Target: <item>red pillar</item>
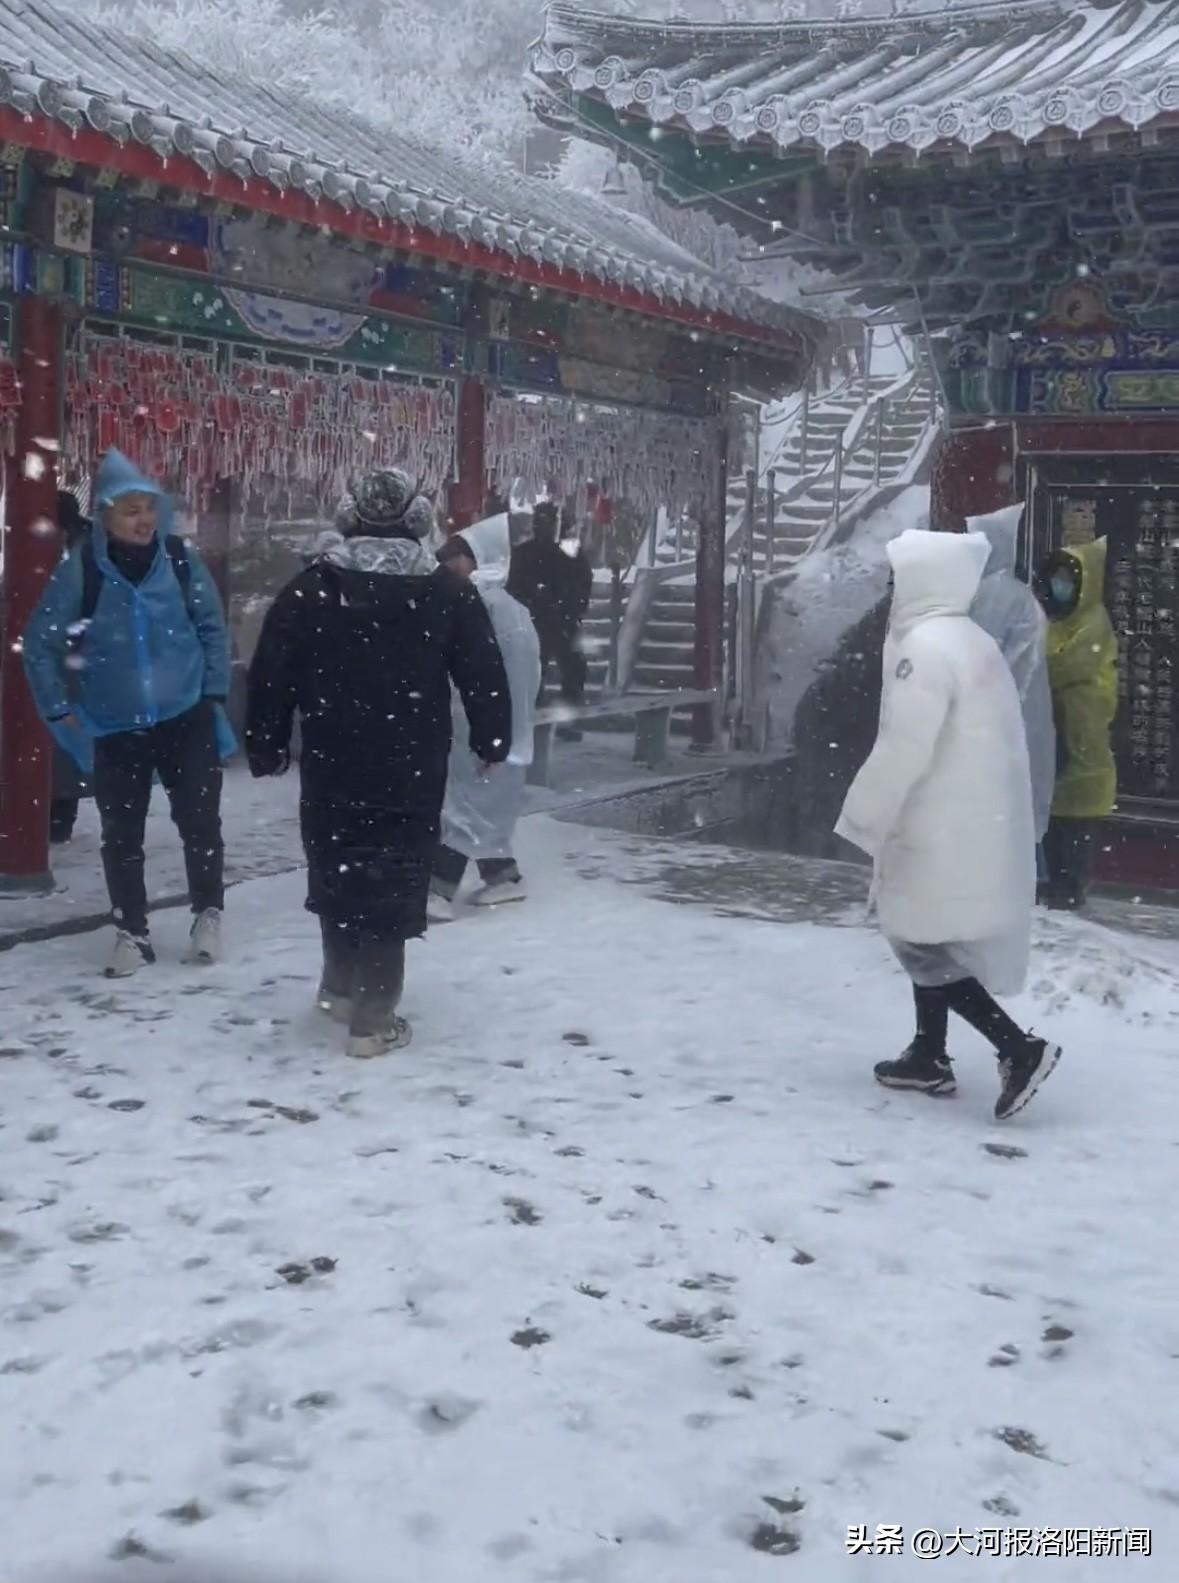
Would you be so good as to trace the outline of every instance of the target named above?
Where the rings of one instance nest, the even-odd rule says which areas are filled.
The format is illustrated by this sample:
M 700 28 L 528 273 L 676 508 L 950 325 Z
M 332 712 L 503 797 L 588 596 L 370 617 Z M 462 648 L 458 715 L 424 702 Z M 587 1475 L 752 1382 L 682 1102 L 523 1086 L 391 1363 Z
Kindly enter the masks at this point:
M 1013 426 L 1009 423 L 993 423 L 984 427 L 957 429 L 941 436 L 936 445 L 931 476 L 931 525 L 942 530 L 958 527 L 960 518 L 987 514 L 1015 502 Z
M 230 479 L 221 479 L 213 489 L 206 505 L 198 516 L 196 537 L 201 556 L 220 595 L 228 623 L 231 592 L 231 528 L 234 505 L 234 487 Z
M 727 440 L 725 428 L 722 423 L 718 440 L 717 485 L 714 498 L 705 502 L 698 527 L 695 588 L 694 681 L 697 689 L 715 689 L 716 703 L 696 708 L 693 726 L 693 749 L 702 750 L 718 746 L 724 659 L 725 612 L 725 553 L 727 522 Z
M 457 419 L 457 479 L 450 490 L 449 511 L 455 529 L 467 527 L 481 517 L 486 494 L 485 447 L 486 389 L 481 377 L 468 375 L 463 378 L 459 391 Z
M 49 807 L 52 779 L 52 754 L 49 736 L 36 714 L 20 658 L 19 639 L 60 556 L 56 519 L 57 464 L 60 435 L 61 322 L 58 307 L 41 297 L 25 296 L 18 304 L 18 370 L 22 403 L 17 417 L 15 457 L 7 465 L 5 573 L 3 618 L 4 650 L 0 665 L 0 888 L 12 892 L 38 892 L 52 887 L 49 859 Z

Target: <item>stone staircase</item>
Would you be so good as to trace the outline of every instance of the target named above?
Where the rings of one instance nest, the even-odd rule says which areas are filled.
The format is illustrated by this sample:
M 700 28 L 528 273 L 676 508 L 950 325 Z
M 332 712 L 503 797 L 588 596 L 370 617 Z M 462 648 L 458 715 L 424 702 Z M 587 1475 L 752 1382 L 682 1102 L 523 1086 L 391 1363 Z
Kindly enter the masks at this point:
M 785 425 L 777 452 L 763 468 L 752 541 L 752 567 L 758 578 L 787 572 L 832 536 L 837 493 L 841 517 L 870 487 L 896 481 L 910 463 L 931 419 L 929 372 L 918 367 L 899 388 L 896 374 L 873 379 L 866 391 L 862 383 L 811 402 L 806 414 L 805 440 L 800 420 Z M 671 690 L 694 687 L 694 529 L 686 522 L 667 531 L 655 554 L 657 567 L 683 566 L 683 575 L 659 582 L 646 617 L 627 690 Z M 609 583 L 599 582 L 582 632 L 589 669 L 587 696 L 590 701 L 601 699 L 608 680 L 611 631 L 611 592 Z M 730 597 L 734 593 L 744 545 L 746 480 L 739 472 L 728 483 L 727 572 Z M 765 480 L 772 473 L 775 511 L 772 543 L 767 522 L 769 494 Z M 673 718 L 673 729 L 680 733 L 691 727 L 690 711 Z
M 763 469 L 763 478 L 758 490 L 753 538 L 752 568 L 759 577 L 788 570 L 809 553 L 833 517 L 837 487 L 841 513 L 877 478 L 877 421 L 871 408 L 852 448 L 836 463 L 836 452 L 846 430 L 874 398 L 881 399 L 897 379 L 888 374 L 871 380 L 866 394 L 863 384 L 811 402 L 806 418 L 805 443 L 801 423 L 790 425 L 780 451 Z M 903 470 L 930 420 L 929 371 L 918 369 L 903 392 L 886 398 L 879 433 L 879 482 L 886 485 Z M 728 559 L 730 576 L 735 576 L 741 555 L 747 481 L 738 470 L 728 481 Z M 668 530 L 656 551 L 656 564 L 666 567 L 687 562 L 695 555 L 695 530 L 685 523 L 677 533 Z M 767 480 L 772 475 L 774 491 L 774 531 L 770 542 Z
M 581 630 L 582 649 L 587 663 L 586 697 L 589 702 L 599 701 L 604 693 L 608 678 L 611 635 L 611 585 L 607 582 L 596 581 L 589 609 Z M 550 692 L 555 686 L 555 676 L 549 678 Z
M 657 592 L 647 617 L 631 683 L 634 690 L 692 688 L 695 684 L 694 661 L 694 624 L 695 592 L 693 584 L 677 582 L 664 584 Z

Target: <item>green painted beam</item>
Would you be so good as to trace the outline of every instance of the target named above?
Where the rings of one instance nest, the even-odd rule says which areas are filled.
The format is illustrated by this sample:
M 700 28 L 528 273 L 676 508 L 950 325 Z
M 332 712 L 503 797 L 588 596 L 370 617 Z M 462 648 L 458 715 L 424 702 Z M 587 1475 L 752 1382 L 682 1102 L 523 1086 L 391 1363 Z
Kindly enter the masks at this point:
M 687 205 L 712 197 L 788 184 L 814 167 L 817 162 L 811 154 L 798 154 L 779 159 L 760 150 L 739 151 L 720 144 L 695 145 L 682 134 L 642 122 L 618 119 L 607 105 L 585 96 L 576 100 L 577 119 L 598 133 L 604 140 L 638 150 L 657 166 L 659 186 L 671 202 Z

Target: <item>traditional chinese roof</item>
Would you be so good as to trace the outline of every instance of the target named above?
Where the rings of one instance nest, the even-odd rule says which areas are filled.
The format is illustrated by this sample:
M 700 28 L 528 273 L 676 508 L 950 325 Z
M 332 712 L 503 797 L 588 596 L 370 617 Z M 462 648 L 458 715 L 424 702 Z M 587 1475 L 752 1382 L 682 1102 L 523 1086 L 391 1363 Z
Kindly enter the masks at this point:
M 491 162 L 450 158 L 343 110 L 275 93 L 262 83 L 233 79 L 187 57 L 36 0 L 0 0 L 0 141 L 209 196 L 215 200 L 327 227 L 358 240 L 445 259 L 452 263 L 599 299 L 727 336 L 740 336 L 802 357 L 820 329 L 817 319 L 771 302 L 701 263 L 641 219 Z
M 1179 0 L 969 0 L 965 3 L 892 0 L 886 15 L 866 16 L 864 0 L 821 5 L 826 17 L 808 16 L 808 0 L 782 0 L 778 10 L 795 19 L 741 24 L 640 20 L 553 4 L 532 59 L 533 73 L 572 108 L 598 103 L 616 120 L 637 122 L 742 149 L 891 152 L 974 150 L 994 142 L 1061 139 L 1173 121 L 1179 113 Z

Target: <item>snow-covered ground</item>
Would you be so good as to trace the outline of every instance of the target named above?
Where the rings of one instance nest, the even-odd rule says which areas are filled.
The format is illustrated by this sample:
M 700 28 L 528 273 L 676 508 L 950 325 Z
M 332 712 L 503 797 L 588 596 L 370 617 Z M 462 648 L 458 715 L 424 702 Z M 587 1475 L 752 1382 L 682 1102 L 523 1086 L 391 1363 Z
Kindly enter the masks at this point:
M 1179 1312 L 1173 1212 L 1179 1132 L 1179 947 L 1066 918 L 1041 925 L 1033 987 L 1018 1009 L 1066 1045 L 1061 1070 L 1019 1121 L 996 1128 L 992 1063 L 972 1035 L 955 1031 L 962 1093 L 949 1102 L 886 1093 L 871 1084 L 870 1063 L 906 1042 L 909 996 L 885 945 L 821 882 L 808 920 L 806 865 L 765 869 L 799 876 L 794 907 L 758 897 L 756 860 L 535 819 L 523 827 L 532 901 L 438 931 L 411 951 L 412 1049 L 378 1064 L 349 1064 L 309 1009 L 317 958 L 298 874 L 252 881 L 232 892 L 232 963 L 199 976 L 176 965 L 185 918 L 168 912 L 156 924 L 165 962 L 133 984 L 111 987 L 95 975 L 107 942 L 95 933 L 0 955 L 0 1570 L 6 1583 L 96 1575 L 286 1583 L 741 1583 L 789 1574 L 813 1583 L 913 1578 L 914 1557 L 848 1555 L 847 1528 L 1152 1528 L 1153 1557 L 1043 1561 L 1067 1583 L 1171 1574 L 1179 1531 Z M 930 1573 L 951 1580 L 1039 1577 L 1026 1558 L 975 1558 L 959 1550 Z M 725 880 L 747 874 L 747 906 Z

